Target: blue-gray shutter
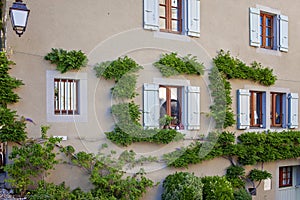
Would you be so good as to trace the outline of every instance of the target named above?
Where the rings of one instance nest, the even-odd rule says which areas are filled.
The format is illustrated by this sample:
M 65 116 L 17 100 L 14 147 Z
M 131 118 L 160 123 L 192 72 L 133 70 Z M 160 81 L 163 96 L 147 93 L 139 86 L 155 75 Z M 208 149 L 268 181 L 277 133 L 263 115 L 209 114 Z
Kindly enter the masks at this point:
M 283 94 L 282 97 L 282 128 L 286 128 L 287 124 L 287 113 L 286 109 L 287 105 L 287 98 L 286 94 Z
M 266 92 L 263 92 L 262 95 L 262 128 L 266 128 L 266 115 L 267 117 L 266 112 Z
M 298 128 L 298 93 L 290 93 L 288 96 L 288 128 Z
M 144 0 L 144 29 L 155 30 L 159 30 L 159 13 L 158 8 L 159 10 L 159 5 L 158 0 Z
M 187 5 L 187 35 L 196 37 L 200 37 L 200 0 L 188 0 Z
M 147 128 L 159 128 L 159 113 L 160 115 L 159 108 L 159 85 L 157 84 L 144 84 L 143 93 L 143 115 L 144 127 Z
M 188 86 L 186 87 L 187 101 L 187 129 L 190 130 L 199 130 L 200 128 L 200 87 L 194 86 Z
M 248 89 L 239 89 L 237 92 L 237 128 L 240 129 L 245 129 L 249 128 L 250 124 L 250 93 Z
M 279 24 L 280 28 L 279 35 L 279 50 L 281 51 L 288 52 L 288 17 L 283 15 L 280 15 L 279 18 Z
M 259 47 L 260 45 L 260 10 L 257 8 L 250 8 L 250 45 L 252 46 Z

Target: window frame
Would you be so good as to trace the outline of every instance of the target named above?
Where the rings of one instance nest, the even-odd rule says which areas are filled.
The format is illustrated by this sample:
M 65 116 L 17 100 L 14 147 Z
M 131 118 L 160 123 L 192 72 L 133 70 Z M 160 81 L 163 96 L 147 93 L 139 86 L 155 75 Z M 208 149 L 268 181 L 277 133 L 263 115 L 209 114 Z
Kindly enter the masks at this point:
M 268 13 L 262 12 L 260 12 L 260 39 L 260 47 L 263 48 L 270 49 L 274 49 L 274 29 L 275 31 L 274 22 L 274 15 Z M 271 29 L 270 30 L 271 35 L 269 37 L 266 32 L 267 29 Z M 265 43 L 267 43 L 266 40 L 269 39 L 271 40 L 271 44 L 269 45 Z M 266 22 L 267 22 L 267 19 L 270 19 L 270 25 L 268 26 Z
M 293 166 L 281 166 L 283 167 L 279 167 L 279 188 L 292 187 L 293 185 Z
M 250 93 L 250 127 L 262 127 L 263 125 L 263 102 L 263 93 L 265 92 L 259 91 L 249 91 Z M 253 109 L 257 107 L 257 101 L 254 100 L 257 100 L 257 94 L 259 94 L 259 113 L 256 113 L 257 116 L 258 114 L 260 121 L 260 123 L 255 123 L 255 118 L 252 116 L 255 116 L 255 112 L 258 110 Z M 255 97 L 253 94 L 256 94 L 256 98 Z
M 80 84 L 78 79 L 60 78 L 54 78 L 54 114 L 57 115 L 79 115 L 79 106 L 78 102 L 79 96 L 79 84 Z M 65 87 L 63 93 L 64 96 L 59 96 L 62 94 L 59 92 L 61 87 L 64 87 Z M 75 91 L 72 92 L 72 90 L 74 90 L 73 86 L 71 84 L 67 85 L 64 83 L 75 83 L 75 87 Z M 58 86 L 59 88 L 57 94 L 56 91 L 56 84 L 59 84 Z M 75 104 L 75 107 L 71 104 Z M 63 103 L 63 109 L 61 106 Z M 62 82 L 63 86 L 60 85 Z M 74 97 L 74 92 L 75 92 L 75 96 Z M 65 107 L 69 107 L 69 109 L 67 108 Z M 72 107 L 74 108 L 76 109 L 72 109 Z M 60 102 L 63 101 L 64 103 Z M 68 105 L 69 103 L 69 106 L 65 106 Z
M 160 24 L 159 27 L 160 31 L 173 33 L 180 34 L 182 33 L 182 22 L 183 18 L 182 11 L 182 0 L 176 0 L 178 6 L 172 6 L 172 0 L 164 0 L 165 4 L 164 4 L 160 2 L 162 0 L 159 0 L 159 11 L 161 7 L 164 7 L 165 13 L 165 15 L 161 15 L 161 13 L 159 13 L 159 22 L 162 18 L 165 21 L 164 26 L 165 24 L 165 28 L 161 28 Z M 174 31 L 172 25 L 173 20 L 177 21 L 177 30 L 179 31 Z M 173 8 L 177 9 L 177 18 L 173 18 L 172 15 L 172 9 L 175 9 Z
M 283 103 L 284 93 L 272 92 L 270 94 L 271 98 L 270 99 L 270 116 L 271 126 L 274 127 L 282 127 L 284 118 L 283 109 Z M 276 103 L 276 95 L 280 95 L 280 99 L 279 106 L 280 106 L 279 111 L 280 109 L 279 117 L 280 123 L 276 123 L 277 106 Z
M 172 117 L 172 111 L 171 106 L 172 102 L 171 93 L 171 88 L 176 88 L 177 90 L 177 104 L 179 104 L 178 118 L 177 123 L 173 119 L 171 122 L 171 127 L 181 126 L 182 122 L 182 109 L 183 111 L 182 104 L 183 99 L 182 95 L 183 87 L 179 86 L 161 85 L 159 85 L 159 89 L 164 88 L 166 89 L 166 108 L 166 112 L 165 114 Z M 164 105 L 163 104 L 159 106 L 161 110 L 162 109 L 161 106 Z M 160 117 L 163 117 L 161 114 L 160 115 Z M 160 96 L 160 92 L 159 90 L 159 94 Z
M 86 72 L 67 72 L 63 74 L 56 70 L 46 70 L 46 118 L 47 122 L 87 122 L 88 120 L 88 81 L 87 77 L 88 77 Z M 78 89 L 78 94 L 77 92 L 78 98 L 78 110 L 79 110 L 78 114 L 60 115 L 55 114 L 54 107 L 55 98 L 54 83 L 54 79 L 74 79 L 79 80 Z

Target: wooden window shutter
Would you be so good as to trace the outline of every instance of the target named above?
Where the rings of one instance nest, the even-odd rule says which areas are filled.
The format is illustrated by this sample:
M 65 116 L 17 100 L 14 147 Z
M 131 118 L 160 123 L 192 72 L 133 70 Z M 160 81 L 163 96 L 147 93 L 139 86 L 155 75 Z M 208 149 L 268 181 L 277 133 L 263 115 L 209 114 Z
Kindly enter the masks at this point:
M 188 86 L 186 87 L 187 101 L 187 129 L 190 130 L 199 130 L 200 128 L 200 87 L 194 86 Z
M 239 89 L 237 92 L 237 128 L 240 129 L 245 129 L 249 128 L 250 124 L 250 94 L 249 90 L 245 89 Z
M 288 127 L 292 129 L 293 128 L 298 128 L 298 93 L 290 93 L 288 96 Z
M 200 37 L 200 0 L 188 0 L 187 7 L 187 18 L 188 16 L 187 23 L 187 35 L 195 37 Z
M 256 8 L 250 8 L 250 46 L 260 47 L 260 10 Z
M 159 85 L 157 84 L 144 84 L 143 97 L 143 106 L 144 104 L 143 111 L 143 115 L 144 127 L 147 128 L 159 128 L 160 106 L 159 103 Z
M 279 35 L 279 50 L 281 51 L 288 52 L 288 17 L 283 15 L 280 15 L 279 18 L 279 24 L 280 28 Z
M 158 7 L 159 5 L 158 0 L 144 0 L 144 29 L 153 30 L 159 30 L 159 14 Z

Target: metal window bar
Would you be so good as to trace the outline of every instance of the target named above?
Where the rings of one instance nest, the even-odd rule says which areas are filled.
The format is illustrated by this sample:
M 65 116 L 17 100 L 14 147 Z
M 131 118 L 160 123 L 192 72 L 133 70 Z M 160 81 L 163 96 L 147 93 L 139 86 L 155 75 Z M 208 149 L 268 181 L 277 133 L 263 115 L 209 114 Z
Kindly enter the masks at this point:
M 77 102 L 78 94 L 78 80 L 68 79 L 55 79 L 54 82 L 54 106 L 55 114 L 63 115 L 64 114 L 68 115 L 73 114 L 78 114 L 78 106 Z

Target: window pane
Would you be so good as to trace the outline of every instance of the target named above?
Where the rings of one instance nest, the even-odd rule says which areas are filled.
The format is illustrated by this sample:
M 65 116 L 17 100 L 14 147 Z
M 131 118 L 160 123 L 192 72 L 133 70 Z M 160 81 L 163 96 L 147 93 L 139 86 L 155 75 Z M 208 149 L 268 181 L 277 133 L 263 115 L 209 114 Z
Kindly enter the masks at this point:
M 159 4 L 165 4 L 165 0 L 159 0 Z
M 78 114 L 77 99 L 78 82 L 77 80 L 65 79 L 55 79 L 54 82 L 54 106 L 55 114 Z
M 166 29 L 166 20 L 161 18 L 159 20 L 159 25 L 161 29 Z
M 171 0 L 172 2 L 171 1 L 171 6 L 178 7 L 178 0 Z
M 262 113 L 261 108 L 262 104 L 261 106 L 262 101 L 261 103 L 261 98 L 262 94 L 260 93 L 256 93 L 256 105 L 255 112 L 256 110 L 255 117 L 255 123 L 258 124 L 262 124 L 261 121 L 261 111 Z
M 271 18 L 266 18 L 266 26 L 271 26 L 272 25 L 271 22 L 272 22 Z
M 164 6 L 160 6 L 159 9 L 159 15 L 162 17 L 166 17 L 165 11 L 165 7 Z
M 272 35 L 272 31 L 271 28 L 266 28 L 266 36 L 271 36 Z
M 172 31 L 179 31 L 179 26 L 178 28 L 179 24 L 177 20 L 172 20 Z
M 178 9 L 174 8 L 172 8 L 172 19 L 178 19 Z
M 267 47 L 271 47 L 272 45 L 272 40 L 270 38 L 266 38 L 266 45 Z
M 159 93 L 160 109 L 160 117 L 165 117 L 163 116 L 167 114 L 166 108 L 168 106 L 165 104 L 167 104 L 166 100 L 167 100 L 166 92 L 166 88 L 162 87 L 160 87 L 159 89 Z

